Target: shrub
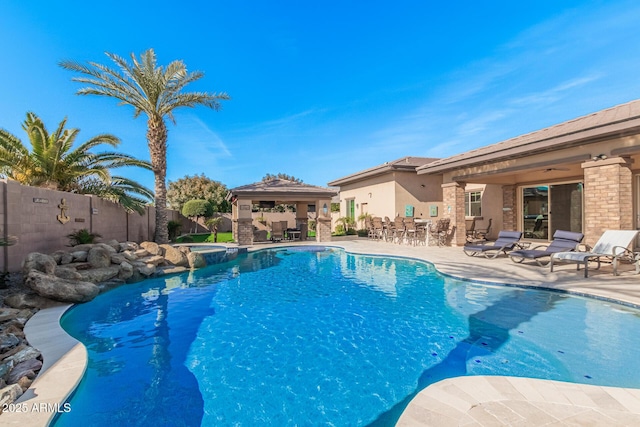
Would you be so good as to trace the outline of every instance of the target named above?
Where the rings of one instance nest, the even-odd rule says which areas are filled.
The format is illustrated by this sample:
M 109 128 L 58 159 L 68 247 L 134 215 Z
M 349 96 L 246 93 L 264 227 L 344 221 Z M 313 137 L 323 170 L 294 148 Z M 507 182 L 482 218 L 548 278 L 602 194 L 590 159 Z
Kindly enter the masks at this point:
M 368 230 L 364 229 L 358 229 L 356 232 L 359 237 L 367 237 L 368 235 Z M 351 231 L 352 231 L 352 229 L 348 230 Z M 351 233 L 346 233 L 349 234 Z
M 351 228 L 349 228 L 346 232 L 347 235 L 356 235 L 357 233 L 355 229 Z
M 341 224 L 337 224 L 335 228 L 335 232 L 334 235 L 338 236 L 345 235 L 345 230 L 343 225 Z
M 172 220 L 168 222 L 168 230 L 169 238 L 171 241 L 175 241 L 175 240 L 179 234 L 180 230 L 182 226 L 181 222 L 173 220 Z
M 87 244 L 94 243 L 96 239 L 102 237 L 99 233 L 92 233 L 88 231 L 90 230 L 85 229 L 81 229 L 73 232 L 67 235 L 70 241 L 70 246 L 76 246 L 82 244 Z

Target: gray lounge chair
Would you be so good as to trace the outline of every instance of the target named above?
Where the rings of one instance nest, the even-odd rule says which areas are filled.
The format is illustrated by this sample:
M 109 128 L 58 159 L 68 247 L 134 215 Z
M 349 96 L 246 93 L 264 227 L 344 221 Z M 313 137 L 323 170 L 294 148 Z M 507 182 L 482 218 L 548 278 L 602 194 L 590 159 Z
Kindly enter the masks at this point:
M 534 260 L 539 266 L 545 266 L 550 263 L 550 258 L 553 253 L 571 251 L 577 250 L 578 246 L 584 237 L 583 233 L 565 231 L 561 230 L 557 230 L 554 234 L 552 243 L 544 245 L 539 245 L 530 249 L 522 249 L 509 252 L 508 255 L 513 262 L 522 263 L 525 259 L 530 260 Z M 548 256 L 549 260 L 545 260 Z M 546 249 L 539 249 L 544 247 Z
M 507 253 L 515 248 L 522 236 L 522 232 L 516 231 L 500 231 L 497 240 L 491 245 L 485 243 L 465 245 L 463 248 L 464 253 L 469 256 L 474 256 L 478 254 L 482 254 L 487 258 L 496 258 L 501 253 Z
M 597 265 L 596 269 L 600 269 L 601 259 L 602 257 L 611 259 L 613 267 L 613 274 L 618 275 L 617 267 L 620 260 L 626 258 L 636 262 L 636 274 L 639 270 L 637 257 L 633 252 L 628 249 L 639 232 L 638 230 L 606 230 L 591 250 L 587 252 L 560 252 L 552 254 L 550 264 L 550 271 L 553 272 L 553 265 L 561 262 L 577 264 L 577 270 L 579 270 L 581 264 L 584 264 L 584 277 L 588 278 L 588 267 L 589 261 L 596 261 Z

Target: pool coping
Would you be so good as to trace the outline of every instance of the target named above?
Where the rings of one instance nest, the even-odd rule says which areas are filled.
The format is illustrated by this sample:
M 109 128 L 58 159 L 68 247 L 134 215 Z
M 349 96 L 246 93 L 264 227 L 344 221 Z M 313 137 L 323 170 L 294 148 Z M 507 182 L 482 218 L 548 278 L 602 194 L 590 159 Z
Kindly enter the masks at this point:
M 559 423 L 587 420 L 586 415 L 609 425 L 627 425 L 631 422 L 640 425 L 640 389 L 632 389 L 560 382 L 548 380 L 514 377 L 465 376 L 446 379 L 421 390 L 408 405 L 397 424 L 404 426 L 441 425 L 471 425 L 496 426 L 525 421 L 546 419 Z M 88 363 L 87 349 L 62 329 L 60 319 L 71 304 L 61 304 L 55 307 L 39 310 L 24 327 L 28 341 L 42 353 L 44 362 L 43 368 L 30 388 L 16 403 L 15 409 L 26 409 L 22 412 L 15 411 L 0 414 L 1 424 L 29 427 L 48 426 L 57 413 L 74 409 L 62 406 L 82 379 Z M 628 294 L 616 299 L 611 294 L 596 292 L 590 287 L 585 293 L 570 286 L 555 287 L 537 279 L 536 284 L 514 284 L 457 274 L 449 268 L 440 269 L 444 263 L 431 259 L 434 254 L 461 255 L 461 248 L 432 248 L 416 253 L 420 249 L 385 243 L 356 240 L 326 243 L 308 242 L 287 242 L 242 248 L 250 252 L 273 248 L 307 245 L 341 248 L 350 253 L 375 256 L 388 256 L 414 259 L 432 264 L 441 274 L 458 280 L 475 281 L 490 285 L 502 285 L 558 291 L 636 307 L 640 307 L 640 293 L 630 300 Z M 481 259 L 480 265 L 489 265 L 494 261 Z M 543 273 L 531 266 L 531 274 Z M 238 245 L 224 245 L 228 248 L 238 248 Z

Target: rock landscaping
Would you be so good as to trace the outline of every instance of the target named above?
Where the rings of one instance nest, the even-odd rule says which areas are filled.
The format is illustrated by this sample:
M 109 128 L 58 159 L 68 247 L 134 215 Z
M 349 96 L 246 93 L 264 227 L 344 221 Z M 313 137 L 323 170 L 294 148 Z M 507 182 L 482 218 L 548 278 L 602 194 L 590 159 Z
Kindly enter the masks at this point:
M 25 322 L 39 310 L 53 305 L 57 302 L 80 303 L 90 301 L 100 293 L 128 283 L 132 283 L 170 273 L 176 273 L 206 266 L 206 262 L 201 253 L 191 252 L 188 247 L 176 247 L 148 242 L 139 244 L 132 242 L 118 242 L 114 240 L 108 242 L 75 246 L 66 251 L 57 251 L 51 254 L 31 253 L 24 259 L 22 272 L 10 274 L 9 284 L 0 289 L 0 410 L 17 399 L 29 388 L 42 366 L 42 357 L 39 351 L 29 345 L 23 331 Z

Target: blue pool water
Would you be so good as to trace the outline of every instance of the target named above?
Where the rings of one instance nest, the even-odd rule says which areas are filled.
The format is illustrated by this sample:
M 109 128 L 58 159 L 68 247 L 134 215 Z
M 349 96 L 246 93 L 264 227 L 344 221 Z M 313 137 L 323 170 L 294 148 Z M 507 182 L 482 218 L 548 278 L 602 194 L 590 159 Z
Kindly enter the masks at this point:
M 87 345 L 90 366 L 70 402 L 71 411 L 58 417 L 55 426 L 100 426 L 337 425 L 393 425 L 404 407 L 419 390 L 444 378 L 465 375 L 513 375 L 611 386 L 640 387 L 640 311 L 615 304 L 540 290 L 485 285 L 442 277 L 430 264 L 414 260 L 353 255 L 337 249 L 311 248 L 268 249 L 238 256 L 234 260 L 186 274 L 119 287 L 69 311 L 61 322 L 66 331 Z

